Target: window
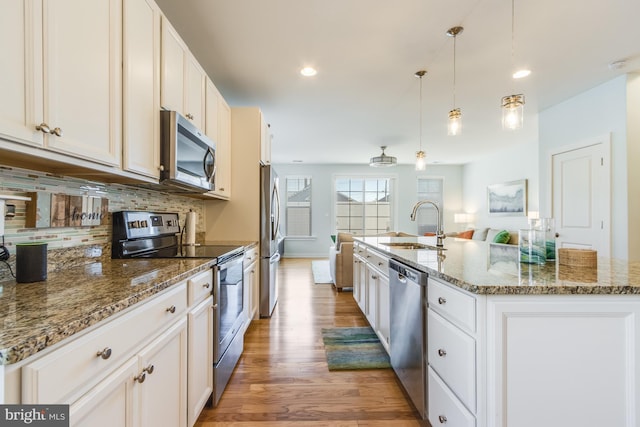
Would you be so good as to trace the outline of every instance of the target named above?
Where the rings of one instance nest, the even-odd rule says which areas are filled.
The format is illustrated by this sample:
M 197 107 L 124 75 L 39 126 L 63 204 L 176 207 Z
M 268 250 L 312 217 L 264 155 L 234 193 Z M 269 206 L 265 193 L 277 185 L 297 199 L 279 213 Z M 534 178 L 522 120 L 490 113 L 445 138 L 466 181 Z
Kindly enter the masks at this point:
M 443 200 L 443 178 L 431 178 L 418 178 L 417 183 L 417 200 L 430 200 L 436 202 L 441 211 L 444 209 Z M 416 218 L 418 230 L 418 234 L 422 235 L 426 233 L 434 233 L 437 228 L 437 210 L 428 204 L 420 206 Z
M 286 226 L 285 230 L 288 236 L 311 236 L 311 177 L 304 176 L 302 177 L 286 177 Z
M 369 177 L 364 178 L 346 177 L 336 177 L 335 182 L 335 200 L 336 232 L 348 232 L 361 235 L 370 235 L 382 233 L 390 230 L 392 223 L 392 211 L 391 207 L 392 189 L 392 179 Z

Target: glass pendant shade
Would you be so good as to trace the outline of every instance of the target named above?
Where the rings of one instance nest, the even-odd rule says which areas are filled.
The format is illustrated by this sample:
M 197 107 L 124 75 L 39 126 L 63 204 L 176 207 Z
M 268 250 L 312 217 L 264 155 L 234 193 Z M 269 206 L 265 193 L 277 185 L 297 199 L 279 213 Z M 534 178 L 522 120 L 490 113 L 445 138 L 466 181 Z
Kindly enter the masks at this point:
M 515 95 L 510 95 L 502 98 L 502 128 L 505 130 L 515 130 L 523 128 L 523 106 L 525 102 L 524 95 L 520 94 Z
M 415 170 L 419 171 L 423 171 L 426 170 L 426 155 L 424 151 L 421 150 L 416 153 L 416 159 Z
M 457 108 L 450 111 L 448 115 L 448 135 L 452 136 L 459 135 L 462 129 L 462 118 L 461 109 Z

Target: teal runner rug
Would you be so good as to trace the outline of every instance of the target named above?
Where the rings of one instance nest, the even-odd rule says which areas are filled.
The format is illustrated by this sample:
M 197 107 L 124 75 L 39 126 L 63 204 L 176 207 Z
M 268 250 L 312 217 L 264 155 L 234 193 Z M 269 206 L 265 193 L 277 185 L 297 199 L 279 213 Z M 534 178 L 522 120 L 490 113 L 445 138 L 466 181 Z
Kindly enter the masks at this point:
M 389 356 L 373 330 L 369 327 L 349 327 L 347 328 L 323 328 L 322 333 L 328 365 L 330 371 L 343 370 L 374 369 L 390 368 Z

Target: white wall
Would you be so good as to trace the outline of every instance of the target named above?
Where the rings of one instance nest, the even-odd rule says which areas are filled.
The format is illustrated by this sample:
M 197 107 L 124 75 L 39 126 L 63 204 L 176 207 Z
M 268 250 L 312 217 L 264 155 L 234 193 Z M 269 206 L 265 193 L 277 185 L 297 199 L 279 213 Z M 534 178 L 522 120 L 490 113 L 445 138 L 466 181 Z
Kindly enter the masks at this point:
M 628 254 L 627 156 L 627 103 L 626 99 L 627 87 L 627 76 L 621 76 L 598 86 L 543 111 L 539 115 L 540 175 L 541 210 L 547 217 L 551 210 L 550 201 L 551 151 L 564 146 L 573 146 L 610 133 L 611 140 L 612 198 L 612 234 L 611 257 L 626 259 Z
M 313 237 L 309 239 L 286 239 L 284 257 L 327 257 L 331 242 L 330 235 L 335 233 L 335 225 L 333 219 L 333 180 L 336 175 L 346 175 L 393 176 L 396 180 L 396 198 L 394 208 L 395 230 L 416 234 L 417 228 L 416 223 L 410 221 L 409 217 L 413 206 L 417 200 L 417 176 L 444 177 L 444 231 L 455 229 L 453 215 L 462 211 L 462 166 L 429 165 L 426 171 L 417 173 L 412 165 L 399 165 L 395 167 L 375 169 L 365 165 L 285 164 L 273 164 L 281 180 L 282 209 L 284 213 L 284 181 L 287 176 L 312 176 L 312 229 Z
M 490 154 L 472 163 L 466 164 L 463 169 L 463 208 L 466 213 L 474 214 L 475 220 L 474 227 L 487 227 L 504 229 L 515 231 L 528 226 L 527 218 L 522 216 L 504 216 L 492 217 L 488 216 L 487 197 L 487 186 L 523 179 L 527 179 L 528 191 L 528 211 L 539 211 L 539 191 L 538 145 L 535 136 L 535 132 L 528 132 L 534 136 L 529 136 L 530 141 L 517 141 L 517 134 L 514 134 L 514 144 L 511 148 Z M 530 121 L 525 123 L 525 126 L 538 126 Z

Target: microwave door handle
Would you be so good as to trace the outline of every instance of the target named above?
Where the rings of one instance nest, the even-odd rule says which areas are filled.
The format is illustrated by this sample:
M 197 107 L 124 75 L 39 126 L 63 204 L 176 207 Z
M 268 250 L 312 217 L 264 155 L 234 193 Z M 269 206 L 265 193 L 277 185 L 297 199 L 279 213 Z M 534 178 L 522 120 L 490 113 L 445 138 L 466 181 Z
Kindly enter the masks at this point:
M 209 147 L 203 159 L 203 169 L 208 182 L 212 183 L 214 179 L 216 171 L 215 158 L 215 154 L 214 150 L 210 147 Z M 207 169 L 207 158 L 210 156 L 212 160 L 211 164 L 213 165 L 213 168 L 211 168 L 211 173 L 208 167 Z

